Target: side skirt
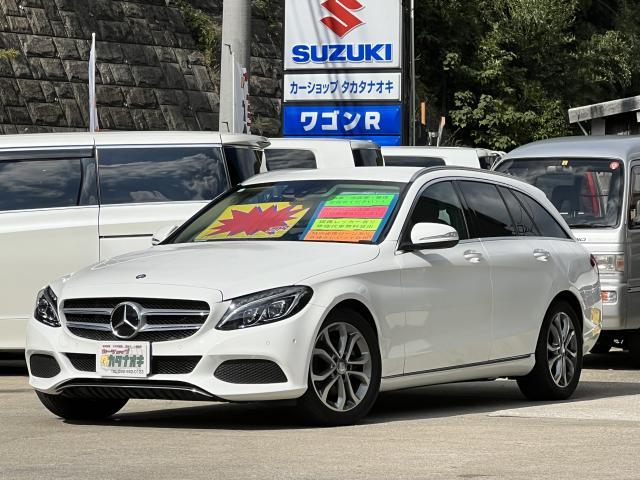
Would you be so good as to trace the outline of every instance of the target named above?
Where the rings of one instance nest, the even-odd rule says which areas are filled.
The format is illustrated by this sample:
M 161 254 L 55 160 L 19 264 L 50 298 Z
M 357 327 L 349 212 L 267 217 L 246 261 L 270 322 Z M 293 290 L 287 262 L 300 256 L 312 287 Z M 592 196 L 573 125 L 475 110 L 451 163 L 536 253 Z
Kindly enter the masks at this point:
M 386 391 L 423 386 L 474 380 L 482 380 L 490 378 L 522 376 L 528 374 L 533 368 L 535 364 L 535 358 L 534 354 L 520 356 L 477 363 L 429 370 L 385 377 L 382 378 L 380 391 Z

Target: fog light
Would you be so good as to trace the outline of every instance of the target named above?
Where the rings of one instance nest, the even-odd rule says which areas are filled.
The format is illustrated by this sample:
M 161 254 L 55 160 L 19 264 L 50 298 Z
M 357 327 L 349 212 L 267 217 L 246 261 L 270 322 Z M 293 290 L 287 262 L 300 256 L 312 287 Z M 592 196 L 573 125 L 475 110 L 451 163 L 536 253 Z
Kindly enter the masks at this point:
M 617 296 L 617 292 L 615 291 L 607 291 L 603 290 L 602 292 L 601 290 L 601 298 L 604 304 L 613 304 L 617 303 L 618 298 Z

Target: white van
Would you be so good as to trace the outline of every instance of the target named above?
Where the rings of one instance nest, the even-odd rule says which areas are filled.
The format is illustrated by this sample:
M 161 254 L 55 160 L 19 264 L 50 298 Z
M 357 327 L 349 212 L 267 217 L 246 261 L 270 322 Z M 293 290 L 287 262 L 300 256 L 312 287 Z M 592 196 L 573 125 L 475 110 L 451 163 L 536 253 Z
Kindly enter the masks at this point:
M 303 138 L 269 138 L 270 146 L 264 149 L 265 160 L 263 163 L 262 172 L 286 169 L 310 169 L 341 168 L 371 166 L 384 166 L 383 157 L 379 145 L 371 141 L 361 140 L 331 139 Z
M 264 137 L 221 134 L 209 132 L 106 132 L 96 134 L 84 133 L 13 135 L 0 137 L 0 262 L 2 274 L 0 284 L 0 351 L 5 353 L 24 348 L 26 321 L 33 313 L 35 297 L 39 289 L 55 278 L 116 255 L 149 247 L 154 232 L 165 224 L 180 224 L 216 197 L 238 183 L 258 173 L 261 165 L 261 151 L 268 143 Z
M 490 169 L 494 162 L 503 157 L 505 152 L 500 152 L 478 148 L 456 147 L 403 146 L 399 147 L 382 147 L 382 152 L 386 166 L 403 166 L 420 167 L 443 166 L 460 166 L 474 168 Z

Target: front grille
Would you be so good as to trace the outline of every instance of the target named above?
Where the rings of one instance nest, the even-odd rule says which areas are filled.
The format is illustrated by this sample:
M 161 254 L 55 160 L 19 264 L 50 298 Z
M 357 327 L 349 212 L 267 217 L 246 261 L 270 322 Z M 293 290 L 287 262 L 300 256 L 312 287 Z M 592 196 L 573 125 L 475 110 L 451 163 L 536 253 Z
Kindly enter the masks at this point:
M 133 380 L 117 380 L 113 379 L 85 380 L 78 379 L 66 383 L 57 388 L 63 396 L 75 398 L 136 399 L 187 400 L 192 401 L 220 401 L 220 399 L 190 384 L 179 382 L 165 382 L 147 381 L 143 383 Z
M 136 304 L 144 320 L 144 325 L 138 334 L 131 339 L 138 341 L 160 342 L 184 339 L 196 333 L 206 321 L 210 312 L 210 306 L 205 301 L 165 299 L 133 298 L 106 298 L 72 299 L 65 300 L 62 309 L 67 327 L 73 335 L 84 338 L 101 341 L 123 341 L 114 335 L 111 329 L 111 315 L 115 307 L 123 302 L 127 302 Z
M 264 360 L 247 359 L 245 360 L 232 360 L 226 361 L 219 365 L 214 374 L 215 377 L 227 383 L 242 384 L 260 384 L 283 383 L 287 382 L 286 376 L 279 366 L 272 361 Z
M 151 375 L 164 374 L 172 375 L 175 374 L 189 374 L 194 370 L 201 358 L 200 356 L 153 356 L 151 366 Z M 96 356 L 91 354 L 82 354 L 68 353 L 67 356 L 76 370 L 87 372 L 96 372 Z
M 31 355 L 29 360 L 30 364 L 31 375 L 42 378 L 52 378 L 59 374 L 61 370 L 55 358 L 49 355 L 37 354 Z

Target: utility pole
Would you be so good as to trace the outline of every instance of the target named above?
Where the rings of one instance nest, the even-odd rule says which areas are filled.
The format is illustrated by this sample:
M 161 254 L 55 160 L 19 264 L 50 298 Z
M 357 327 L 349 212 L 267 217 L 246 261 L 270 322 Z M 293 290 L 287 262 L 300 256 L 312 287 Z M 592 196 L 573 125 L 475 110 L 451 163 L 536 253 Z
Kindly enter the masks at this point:
M 416 68 L 415 45 L 415 0 L 411 0 L 410 7 L 410 20 L 411 66 L 411 106 L 410 104 L 411 112 L 411 145 L 415 146 L 417 142 L 416 141 Z
M 221 57 L 220 98 L 219 131 L 224 132 L 230 132 L 234 124 L 234 105 L 235 99 L 234 70 L 235 66 L 233 59 L 249 72 L 250 68 L 251 5 L 251 0 L 225 0 L 223 4 L 223 15 Z

